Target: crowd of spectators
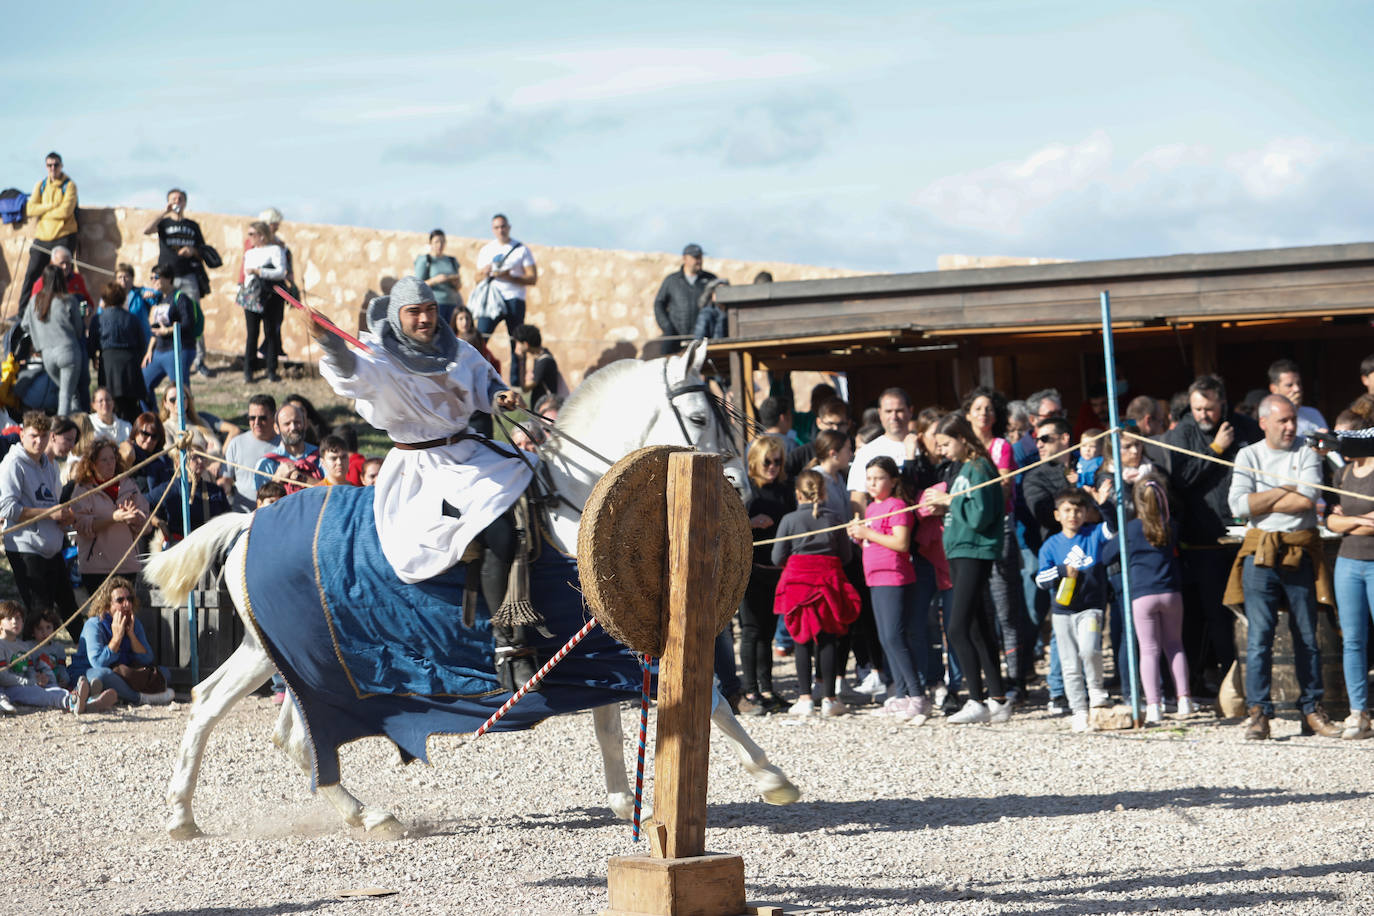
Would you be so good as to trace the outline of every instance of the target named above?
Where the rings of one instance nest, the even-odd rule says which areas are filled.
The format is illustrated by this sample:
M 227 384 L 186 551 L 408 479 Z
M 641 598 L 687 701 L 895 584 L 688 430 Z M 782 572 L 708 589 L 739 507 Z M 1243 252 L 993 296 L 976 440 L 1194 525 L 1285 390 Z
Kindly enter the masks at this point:
M 1107 391 L 1099 384 L 1073 415 L 1053 388 L 1014 401 L 992 388 L 974 388 L 955 409 L 916 406 L 902 388 L 886 389 L 860 421 L 832 387 L 817 387 L 807 413 L 794 415 L 785 398 L 770 398 L 756 407 L 760 433 L 748 446 L 749 518 L 756 542 L 753 573 L 739 612 L 739 667 L 728 631 L 717 641 L 716 666 L 722 690 L 742 712 L 837 716 L 876 698 L 879 713 L 917 724 L 944 713 L 953 724 L 1006 721 L 1023 704 L 1043 701 L 1080 731 L 1091 728 L 1089 711 L 1123 692 L 1125 614 L 1136 624 L 1148 721 L 1197 709 L 1243 657 L 1248 738 L 1265 739 L 1272 716 L 1272 649 L 1280 606 L 1288 609 L 1305 733 L 1370 737 L 1366 681 L 1374 554 L 1374 463 L 1318 452 L 1303 437 L 1329 425 L 1304 399 L 1299 366 L 1282 359 L 1271 366 L 1266 386 L 1233 405 L 1221 380 L 1207 375 L 1168 399 L 1140 395 L 1120 407 L 1136 438 L 1123 441 L 1119 468 L 1106 449 Z M 94 299 L 72 256 L 78 241 L 76 185 L 53 152 L 26 208 L 35 228 L 10 352 L 40 367 L 49 389 L 0 442 L 0 522 L 34 522 L 4 535 L 24 614 L 0 642 L 68 618 L 76 607 L 73 581 L 95 596 L 72 671 L 51 672 L 68 708 L 108 705 L 109 691 L 130 702 L 160 702 L 170 695 L 134 612 L 141 561 L 151 539 L 172 544 L 186 535 L 178 501 L 164 498 L 174 474 L 164 448 L 178 416 L 173 376 L 207 375 L 200 303 L 220 257 L 187 212 L 188 194 L 176 187 L 143 232 L 157 238 L 159 256 L 145 288 L 124 263 Z M 197 408 L 187 383 L 185 417 L 192 436 L 190 528 L 224 512 L 246 512 L 309 485 L 369 485 L 382 461 L 360 454 L 352 427 L 330 428 L 305 398 L 252 394 L 246 401 L 247 430 Z M 511 340 L 506 375 L 540 414 L 555 418 L 568 389 L 538 327 L 525 323 L 527 290 L 540 281 L 534 256 L 499 212 L 471 269 L 475 287 L 464 297 L 461 263 L 435 228 L 412 273 L 432 290 L 445 321 L 501 373 L 485 338 L 503 323 Z M 292 250 L 279 234 L 282 215 L 271 207 L 246 226 L 237 301 L 245 313 L 243 381 L 279 381 L 284 296 L 297 296 Z M 664 278 L 651 305 L 661 333 L 641 355 L 673 354 L 689 339 L 725 336 L 729 321 L 715 294 L 727 282 L 705 269 L 702 246 L 688 244 L 680 268 Z M 1338 726 L 1324 715 L 1317 603 L 1336 604 L 1352 715 Z M 773 661 L 795 654 L 800 695 L 785 699 L 773 686 Z M 1374 426 L 1374 393 L 1355 401 L 1335 425 L 1350 430 Z M 1119 545 L 1124 538 L 1131 556 L 1132 608 L 1122 608 Z M 1322 532 L 1341 539 L 1333 578 L 1323 564 Z M 1243 608 L 1248 627 L 1243 655 L 1237 652 L 1233 608 Z M 1119 479 L 1127 524 L 1122 539 L 1113 504 Z M 1370 498 L 1319 496 L 1320 482 Z M 1374 356 L 1361 367 L 1361 380 L 1374 389 Z M 75 495 L 81 501 L 48 516 L 43 513 Z M 852 654 L 856 678 L 842 684 Z M 517 446 L 538 446 L 517 432 Z
M 753 572 L 740 609 L 738 670 L 728 629 L 717 642 L 715 669 L 723 693 L 741 713 L 841 716 L 878 701 L 872 711 L 917 725 L 942 712 L 952 724 L 1006 721 L 1025 704 L 1044 704 L 1079 732 L 1093 729 L 1091 711 L 1128 695 L 1125 614 L 1133 623 L 1147 723 L 1192 714 L 1212 704 L 1235 663 L 1244 663 L 1245 738 L 1269 737 L 1275 633 L 1283 610 L 1291 633 L 1302 734 L 1371 738 L 1367 687 L 1374 548 L 1374 457 L 1346 460 L 1308 439 L 1329 424 L 1304 398 L 1299 366 L 1284 358 L 1269 367 L 1266 388 L 1233 408 L 1221 378 L 1204 375 L 1171 399 L 1141 395 L 1121 405 L 1124 428 L 1119 468 L 1109 448 L 1106 392 L 1094 390 L 1072 421 L 1059 392 L 1048 388 L 1016 401 L 991 388 L 974 388 L 954 410 L 932 405 L 917 411 L 905 390 L 889 387 L 856 425 L 853 412 L 829 384 L 815 387 L 804 424 L 779 397 L 756 406 L 758 433 L 749 444 L 747 509 L 756 544 Z M 1338 724 L 1326 716 L 1318 629 L 1319 603 L 1337 609 L 1350 716 Z M 1335 430 L 1374 430 L 1374 391 L 1339 414 Z M 775 689 L 772 665 L 795 654 L 799 696 L 785 697 Z M 1130 557 L 1131 608 L 1123 607 L 1121 541 Z M 1117 530 L 1116 483 L 1122 484 L 1125 537 Z M 1239 654 L 1235 645 L 1238 614 L 1247 626 Z M 1361 378 L 1374 382 L 1373 356 L 1361 366 Z M 852 654 L 854 680 L 842 681 Z
M 192 451 L 187 461 L 190 531 L 224 512 L 249 512 L 306 486 L 372 484 L 383 460 L 360 453 L 356 431 L 348 425 L 331 428 L 306 398 L 294 394 L 280 404 L 265 391 L 246 398 L 247 430 L 196 406 L 189 379 L 214 374 L 204 360 L 203 319 L 198 300 L 209 291 L 207 269 L 220 266 L 220 258 L 186 210 L 189 196 L 179 187 L 168 191 L 166 207 L 143 230 L 158 239 L 159 257 L 147 287 L 137 285 L 133 266 L 121 263 L 96 300 L 77 267 L 76 187 L 55 152 L 26 209 L 36 226 L 11 354 L 31 368 L 19 402 L 29 409 L 0 435 L 0 520 L 10 529 L 4 543 L 20 599 L 9 659 L 35 621 L 65 621 L 75 613 L 80 592 L 90 594 L 90 619 L 74 640 L 73 677 L 58 663 L 65 706 L 75 711 L 107 708 L 116 700 L 161 704 L 172 696 L 141 622 L 123 617 L 137 610 L 142 557 L 187 535 L 170 458 L 164 451 L 179 425 L 176 372 L 184 379 L 184 412 Z M 493 240 L 480 250 L 473 270 L 479 282 L 468 304 L 462 302 L 459 261 L 446 253 L 443 230 L 431 232 L 429 251 L 416 258 L 415 275 L 433 289 L 453 330 L 501 371 L 484 338 L 503 322 L 511 339 L 509 377 L 539 412 L 555 418 L 568 389 L 538 327 L 524 323 L 526 291 L 539 277 L 530 249 L 510 236 L 510 221 L 500 213 L 492 219 Z M 247 226 L 236 302 L 246 313 L 242 380 L 251 386 L 261 365 L 267 382 L 278 382 L 284 296 L 296 297 L 292 251 L 279 234 L 281 212 L 269 208 Z M 31 684 L 20 677 L 15 702 L 54 706 L 55 684 Z M 538 444 L 517 431 L 516 445 L 533 450 Z
M 166 670 L 154 666 L 154 649 L 138 619 L 121 623 L 119 607 L 127 596 L 131 616 L 148 590 L 137 585 L 147 553 L 178 542 L 187 534 L 171 458 L 163 448 L 178 426 L 175 388 L 168 384 L 160 399 L 161 412 L 141 411 L 130 424 L 114 414 L 114 398 L 102 387 L 92 395 L 93 412 L 54 417 L 37 410 L 26 411 L 20 422 L 0 432 L 0 522 L 7 530 L 3 544 L 20 599 L 13 603 L 22 618 L 15 631 L 32 632 L 43 620 L 52 624 L 39 640 L 76 614 L 80 592 L 89 595 L 87 626 L 69 631 L 76 653 L 67 661 L 60 648 L 45 650 L 70 696 L 67 709 L 106 709 L 118 699 L 133 703 L 171 702 Z M 307 399 L 293 394 L 279 406 L 271 393 L 252 394 L 246 406 L 248 431 L 196 408 L 188 385 L 186 412 L 191 452 L 187 459 L 190 531 L 222 513 L 251 511 L 308 485 L 370 485 L 382 460 L 358 454 L 357 434 L 348 424 L 330 429 Z M 52 686 L 0 676 L 0 695 L 12 686 Z M 40 693 L 22 690 L 11 694 L 12 701 L 28 705 Z M 1 663 L 22 653 L 17 645 L 0 645 L 8 653 Z M 97 669 L 80 689 L 77 682 L 88 669 Z

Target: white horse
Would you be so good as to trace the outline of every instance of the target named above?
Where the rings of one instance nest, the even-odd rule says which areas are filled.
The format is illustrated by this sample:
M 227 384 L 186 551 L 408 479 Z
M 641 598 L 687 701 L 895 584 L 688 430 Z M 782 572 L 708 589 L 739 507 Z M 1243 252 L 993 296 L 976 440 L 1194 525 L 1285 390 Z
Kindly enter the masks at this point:
M 563 408 L 549 442 L 540 450 L 556 491 L 564 497 L 549 517 L 549 538 L 560 551 L 575 552 L 581 507 L 607 466 L 637 448 L 654 444 L 690 444 L 704 451 L 730 452 L 730 431 L 701 381 L 700 368 L 705 358 L 706 345 L 693 344 L 681 355 L 649 361 L 621 360 L 595 373 L 574 392 Z M 232 705 L 264 684 L 276 670 L 253 627 L 247 627 L 243 641 L 228 660 L 192 690 L 191 714 L 166 795 L 171 814 L 166 828 L 174 838 L 191 838 L 199 834 L 191 806 L 199 769 L 210 732 Z M 180 604 L 212 562 L 228 548 L 224 579 L 241 614 L 247 606 L 245 568 L 247 539 L 238 536 L 251 525 L 253 515 L 236 514 L 216 517 L 177 546 L 151 559 L 145 575 L 174 604 Z M 752 740 L 717 693 L 711 717 L 768 804 L 789 804 L 800 796 L 798 789 Z M 595 732 L 602 754 L 609 805 L 618 817 L 629 818 L 634 798 L 627 779 L 619 705 L 613 704 L 593 709 Z M 340 784 L 318 788 L 348 823 L 382 835 L 399 836 L 404 830 L 390 812 L 366 806 Z M 305 729 L 294 703 L 283 703 L 272 741 L 308 773 L 312 770 Z

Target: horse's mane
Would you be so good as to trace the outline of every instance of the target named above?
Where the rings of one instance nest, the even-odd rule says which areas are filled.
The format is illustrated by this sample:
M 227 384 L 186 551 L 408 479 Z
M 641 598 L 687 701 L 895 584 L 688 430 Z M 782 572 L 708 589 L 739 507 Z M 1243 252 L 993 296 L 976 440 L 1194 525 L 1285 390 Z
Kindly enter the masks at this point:
M 627 358 L 615 361 L 587 376 L 570 395 L 559 413 L 559 425 L 576 425 L 584 419 L 581 415 L 591 410 L 605 410 L 605 404 L 598 408 L 593 408 L 586 406 L 597 401 L 599 395 L 609 388 L 621 382 L 624 376 L 640 369 L 645 363 L 639 360 Z

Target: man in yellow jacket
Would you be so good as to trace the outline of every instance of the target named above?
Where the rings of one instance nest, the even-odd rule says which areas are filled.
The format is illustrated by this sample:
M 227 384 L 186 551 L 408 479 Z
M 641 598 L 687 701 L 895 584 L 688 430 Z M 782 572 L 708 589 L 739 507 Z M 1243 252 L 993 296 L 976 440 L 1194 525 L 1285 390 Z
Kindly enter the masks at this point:
M 33 286 L 51 259 L 51 251 L 60 245 L 75 253 L 77 249 L 77 217 L 78 197 L 75 182 L 64 173 L 61 155 L 51 151 L 46 157 L 47 176 L 37 183 L 26 205 L 26 216 L 36 219 L 27 270 L 22 288 L 19 306 L 21 316 L 28 302 Z

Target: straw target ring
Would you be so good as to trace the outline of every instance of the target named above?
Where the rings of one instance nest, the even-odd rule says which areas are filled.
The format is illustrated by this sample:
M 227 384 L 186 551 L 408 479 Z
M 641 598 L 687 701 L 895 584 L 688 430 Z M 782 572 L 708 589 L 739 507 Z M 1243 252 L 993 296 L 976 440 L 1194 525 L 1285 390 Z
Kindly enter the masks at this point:
M 663 655 L 666 628 L 668 567 L 668 510 L 667 487 L 669 455 L 692 450 L 676 446 L 651 446 L 634 451 L 617 462 L 595 486 L 584 507 L 578 538 L 577 557 L 583 594 L 597 620 L 608 633 L 633 650 L 656 658 Z M 717 553 L 719 590 L 717 595 L 714 633 L 722 631 L 738 608 L 752 569 L 752 537 L 745 507 L 725 475 L 720 476 L 721 533 Z

